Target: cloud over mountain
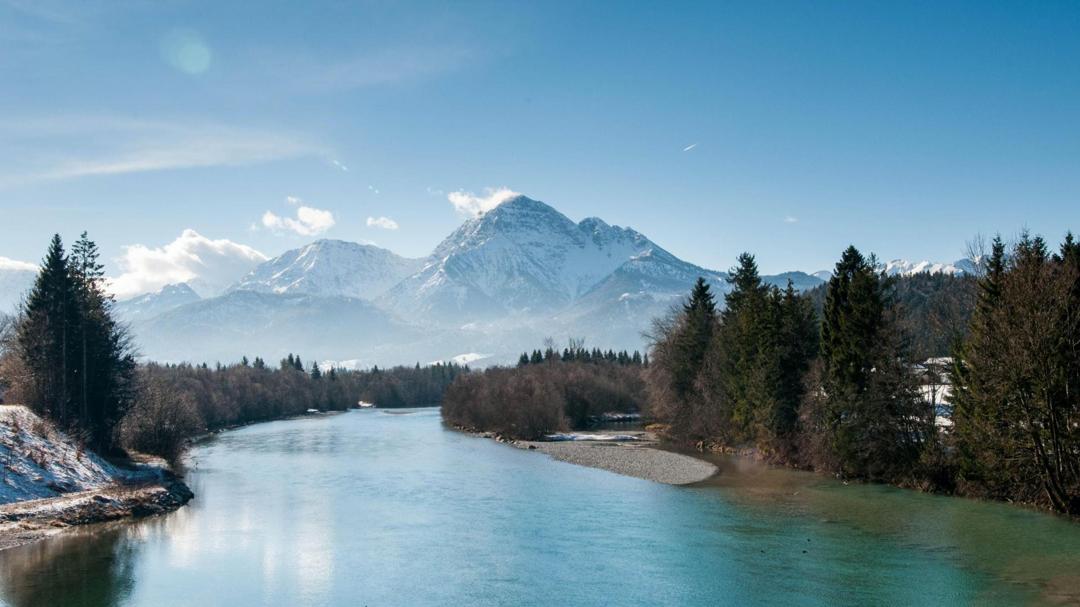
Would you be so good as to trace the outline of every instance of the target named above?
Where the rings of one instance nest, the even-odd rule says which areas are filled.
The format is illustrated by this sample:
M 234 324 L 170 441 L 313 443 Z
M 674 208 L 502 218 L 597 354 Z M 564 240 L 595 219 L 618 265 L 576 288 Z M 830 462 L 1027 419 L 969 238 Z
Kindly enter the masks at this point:
M 486 188 L 483 196 L 461 190 L 448 194 L 447 198 L 458 212 L 473 217 L 477 217 L 493 209 L 504 202 L 520 195 L 519 193 L 504 187 L 498 188 Z
M 334 226 L 336 222 L 332 212 L 325 210 L 303 205 L 301 199 L 291 196 L 286 199 L 290 205 L 301 205 L 297 208 L 295 218 L 280 216 L 268 210 L 262 215 L 261 222 L 263 226 L 276 232 L 291 232 L 303 236 L 315 236 L 325 232 Z
M 388 230 L 399 230 L 399 224 L 391 218 L 383 216 L 377 217 L 378 218 L 369 216 L 366 221 L 366 226 Z
M 109 290 L 121 300 L 144 293 L 156 291 L 169 284 L 187 283 L 203 295 L 215 295 L 268 257 L 251 247 L 224 239 L 212 240 L 191 229 L 186 229 L 173 241 L 161 247 L 151 247 L 141 244 L 136 244 L 126 247 L 122 256 L 117 261 L 123 273 L 109 281 Z

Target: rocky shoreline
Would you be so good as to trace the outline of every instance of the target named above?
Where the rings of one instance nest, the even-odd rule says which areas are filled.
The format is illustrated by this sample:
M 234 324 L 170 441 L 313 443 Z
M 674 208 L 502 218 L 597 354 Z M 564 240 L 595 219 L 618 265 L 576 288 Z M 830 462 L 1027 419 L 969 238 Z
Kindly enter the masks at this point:
M 666 450 L 660 447 L 660 441 L 653 433 L 645 431 L 619 432 L 633 437 L 633 440 L 621 441 L 589 440 L 590 435 L 601 435 L 600 431 L 576 433 L 583 439 L 556 441 L 529 441 L 509 439 L 489 432 L 472 432 L 477 436 L 494 439 L 522 449 L 538 451 L 558 460 L 573 464 L 605 470 L 619 474 L 671 485 L 689 485 L 704 481 L 717 473 L 718 469 L 714 464 L 694 457 Z
M 166 472 L 160 481 L 136 484 L 122 484 L 49 498 L 16 502 L 0 506 L 0 551 L 41 540 L 72 526 L 106 522 L 130 518 L 140 518 L 172 512 L 189 502 L 195 495 L 178 477 Z

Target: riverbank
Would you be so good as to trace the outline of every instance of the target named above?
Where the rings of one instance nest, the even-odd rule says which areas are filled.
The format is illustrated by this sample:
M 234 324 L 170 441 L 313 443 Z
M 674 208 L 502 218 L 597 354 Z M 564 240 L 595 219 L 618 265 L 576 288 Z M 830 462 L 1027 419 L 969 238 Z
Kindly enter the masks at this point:
M 618 433 L 633 440 L 594 440 L 608 434 L 604 432 L 575 432 L 576 440 L 542 441 L 529 441 L 508 439 L 489 433 L 470 432 L 475 435 L 496 440 L 524 450 L 538 451 L 557 460 L 577 465 L 600 469 L 623 475 L 671 485 L 688 485 L 704 481 L 717 473 L 718 469 L 714 464 L 694 457 L 662 449 L 656 436 L 648 431 L 631 431 Z
M 184 483 L 170 474 L 168 479 L 136 485 L 119 485 L 57 497 L 17 502 L 0 506 L 0 551 L 40 540 L 74 526 L 159 515 L 176 510 L 192 499 L 194 495 Z
M 194 496 L 189 488 L 160 461 L 114 463 L 88 450 L 25 407 L 16 405 L 2 405 L 0 409 L 0 550 L 32 542 L 72 526 L 154 515 L 172 511 L 187 503 Z

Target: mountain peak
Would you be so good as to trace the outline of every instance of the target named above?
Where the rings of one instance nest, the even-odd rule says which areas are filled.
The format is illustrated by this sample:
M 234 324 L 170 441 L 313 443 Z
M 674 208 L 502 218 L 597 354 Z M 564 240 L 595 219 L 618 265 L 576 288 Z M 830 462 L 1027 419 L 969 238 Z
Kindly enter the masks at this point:
M 228 290 L 233 291 L 245 290 L 267 293 L 296 293 L 325 296 L 344 296 L 365 299 L 373 299 L 404 278 L 420 268 L 422 261 L 401 257 L 388 250 L 372 245 L 332 239 L 319 239 L 300 248 L 290 250 L 258 266 Z
M 527 215 L 536 216 L 557 216 L 565 219 L 564 215 L 548 204 L 520 194 L 506 200 L 477 218 L 482 221 L 503 217 Z

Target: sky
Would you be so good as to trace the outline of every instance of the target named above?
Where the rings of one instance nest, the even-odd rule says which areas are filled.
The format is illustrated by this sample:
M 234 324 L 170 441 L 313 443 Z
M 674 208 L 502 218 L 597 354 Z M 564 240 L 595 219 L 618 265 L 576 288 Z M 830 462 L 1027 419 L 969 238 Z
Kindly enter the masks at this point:
M 754 252 L 764 272 L 829 269 L 849 243 L 880 257 L 955 261 L 975 234 L 1014 234 L 1025 228 L 1058 241 L 1067 228 L 1080 229 L 1080 3 L 1074 2 L 539 2 L 206 2 L 170 0 L 0 0 L 0 258 L 37 263 L 54 231 L 70 242 L 84 229 L 101 246 L 110 274 L 124 277 L 124 293 L 132 294 L 192 271 L 191 258 L 256 261 L 322 237 L 374 243 L 406 256 L 425 256 L 462 221 L 513 190 L 547 202 L 576 221 L 590 216 L 637 229 L 676 255 L 708 268 L 727 269 L 740 251 Z

